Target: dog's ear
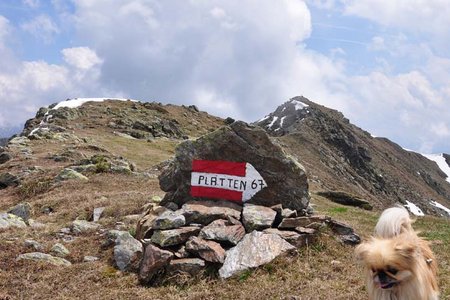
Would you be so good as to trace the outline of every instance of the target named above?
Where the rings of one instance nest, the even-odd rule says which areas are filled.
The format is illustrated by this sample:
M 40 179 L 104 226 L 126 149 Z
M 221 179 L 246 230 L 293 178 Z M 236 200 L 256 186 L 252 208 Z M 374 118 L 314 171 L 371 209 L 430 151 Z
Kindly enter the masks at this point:
M 416 251 L 417 247 L 413 242 L 407 241 L 401 241 L 397 243 L 396 244 L 394 248 L 397 254 L 398 254 L 404 258 L 410 260 L 408 259 L 413 259 L 414 256 Z

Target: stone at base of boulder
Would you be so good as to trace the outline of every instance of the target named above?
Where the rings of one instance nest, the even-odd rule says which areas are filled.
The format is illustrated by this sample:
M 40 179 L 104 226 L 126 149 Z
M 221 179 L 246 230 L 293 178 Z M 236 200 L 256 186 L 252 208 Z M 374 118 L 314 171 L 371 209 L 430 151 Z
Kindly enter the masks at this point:
M 151 244 L 146 246 L 142 261 L 140 266 L 139 273 L 139 281 L 143 284 L 151 284 L 155 278 L 157 274 L 164 271 L 172 259 L 173 255 L 170 251 L 163 250 Z
M 186 244 L 186 250 L 189 252 L 199 256 L 206 261 L 214 263 L 223 263 L 225 258 L 225 251 L 219 243 L 212 241 L 208 241 L 198 237 L 191 237 Z
M 204 260 L 197 258 L 186 258 L 182 259 L 177 259 L 171 260 L 167 270 L 167 276 L 171 276 L 179 274 L 187 274 L 193 277 L 194 277 L 200 274 L 200 272 L 204 269 L 206 265 Z
M 115 242 L 116 244 L 114 248 L 114 256 L 115 262 L 118 268 L 122 271 L 133 271 L 138 269 L 142 256 L 143 248 L 142 243 L 135 239 L 128 233 L 119 234 Z
M 219 276 L 222 278 L 228 278 L 250 268 L 257 267 L 268 263 L 282 254 L 295 250 L 296 248 L 287 242 L 279 236 L 275 234 L 270 234 L 254 231 L 245 236 L 237 246 L 229 250 L 224 263 L 219 272 Z

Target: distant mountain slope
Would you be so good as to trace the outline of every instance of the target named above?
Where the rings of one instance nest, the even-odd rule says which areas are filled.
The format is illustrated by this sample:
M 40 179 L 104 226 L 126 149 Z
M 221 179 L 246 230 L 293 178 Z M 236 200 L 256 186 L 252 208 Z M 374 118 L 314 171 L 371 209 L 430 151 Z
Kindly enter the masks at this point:
M 314 103 L 303 97 L 295 97 L 277 108 L 274 112 L 254 123 L 264 128 L 284 147 L 287 152 L 296 157 L 303 163 L 309 173 L 312 191 L 343 191 L 364 198 L 380 209 L 399 202 L 403 204 L 411 203 L 427 214 L 444 215 L 449 216 L 446 211 L 435 206 L 432 201 L 440 203 L 446 207 L 450 207 L 450 183 L 446 181 L 447 175 L 432 161 L 417 153 L 407 151 L 386 138 L 374 138 L 367 132 L 352 124 L 339 112 Z
M 0 146 L 5 146 L 8 140 L 8 138 L 0 138 Z

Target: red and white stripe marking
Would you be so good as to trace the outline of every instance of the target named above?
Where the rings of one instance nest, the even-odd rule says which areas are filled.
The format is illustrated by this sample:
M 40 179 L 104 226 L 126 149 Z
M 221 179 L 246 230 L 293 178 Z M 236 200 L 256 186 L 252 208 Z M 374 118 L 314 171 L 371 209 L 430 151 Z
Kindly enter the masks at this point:
M 268 185 L 259 173 L 251 164 L 243 162 L 216 161 L 200 160 L 193 160 L 192 166 L 191 183 L 191 196 L 196 197 L 201 197 L 217 199 L 224 199 L 239 202 L 244 202 L 249 200 L 258 192 Z

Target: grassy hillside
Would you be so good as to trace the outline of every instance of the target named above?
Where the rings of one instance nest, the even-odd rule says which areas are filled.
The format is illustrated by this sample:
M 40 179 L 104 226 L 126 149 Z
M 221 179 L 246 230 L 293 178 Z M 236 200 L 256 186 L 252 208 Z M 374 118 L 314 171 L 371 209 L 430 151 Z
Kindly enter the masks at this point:
M 139 285 L 136 274 L 123 273 L 112 267 L 112 249 L 103 247 L 107 230 L 116 228 L 134 233 L 137 221 L 144 205 L 163 196 L 157 178 L 160 164 L 173 155 L 175 146 L 183 139 L 162 137 L 143 139 L 132 139 L 116 133 L 117 129 L 105 125 L 127 117 L 131 124 L 136 116 L 142 113 L 151 123 L 153 116 L 159 119 L 168 118 L 175 124 L 179 124 L 190 139 L 223 125 L 223 120 L 183 107 L 153 105 L 146 107 L 147 112 L 126 105 L 131 103 L 108 103 L 107 109 L 113 112 L 116 119 L 112 120 L 103 107 L 90 104 L 82 109 L 81 118 L 85 121 L 61 119 L 57 125 L 70 128 L 70 133 L 79 138 L 72 140 L 44 139 L 27 141 L 27 152 L 22 148 L 10 148 L 13 159 L 0 166 L 0 173 L 9 172 L 21 177 L 21 185 L 0 190 L 0 211 L 4 211 L 21 202 L 29 202 L 33 208 L 32 219 L 44 224 L 44 228 L 33 228 L 0 230 L 0 299 L 277 299 L 365 299 L 366 295 L 361 268 L 354 262 L 353 247 L 341 244 L 330 232 L 323 231 L 317 243 L 299 250 L 297 255 L 280 259 L 259 269 L 246 272 L 239 277 L 229 280 L 222 280 L 200 275 L 196 279 L 176 278 L 178 284 L 167 284 L 157 287 L 144 287 Z M 448 220 L 426 217 L 417 220 L 416 227 L 424 238 L 429 239 L 436 254 L 440 270 L 439 279 L 443 299 L 450 298 L 450 224 Z M 58 182 L 53 179 L 63 168 L 75 165 L 94 155 L 101 155 L 115 158 L 121 157 L 136 165 L 136 173 L 91 172 L 86 173 L 90 181 L 71 181 Z M 379 215 L 379 211 L 368 211 L 335 204 L 313 193 L 311 202 L 317 213 L 331 215 L 334 219 L 348 223 L 363 237 L 369 237 Z M 71 251 L 67 259 L 72 262 L 72 266 L 62 267 L 16 260 L 19 254 L 33 252 L 24 245 L 25 239 L 33 239 L 41 243 L 46 254 L 56 242 L 62 242 Z M 71 241 L 63 241 L 64 235 L 61 230 L 68 227 L 76 219 L 88 219 L 96 206 L 106 208 L 99 222 L 102 228 L 99 232 L 80 234 Z M 83 262 L 83 257 L 88 255 L 100 258 L 95 262 Z M 124 111 L 130 113 L 125 116 L 116 116 Z M 96 114 L 99 118 L 89 118 L 91 113 Z

